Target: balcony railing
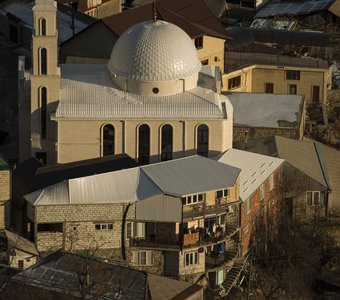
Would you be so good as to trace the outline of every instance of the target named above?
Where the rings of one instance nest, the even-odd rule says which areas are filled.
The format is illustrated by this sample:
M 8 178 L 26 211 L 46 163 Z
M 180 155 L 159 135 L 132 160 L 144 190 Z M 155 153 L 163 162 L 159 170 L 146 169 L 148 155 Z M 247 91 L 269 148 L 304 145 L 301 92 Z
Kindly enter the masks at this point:
M 171 240 L 163 239 L 165 240 L 148 240 L 142 239 L 134 238 L 130 240 L 130 246 L 135 247 L 157 248 L 175 249 L 179 249 L 180 245 L 179 241 Z

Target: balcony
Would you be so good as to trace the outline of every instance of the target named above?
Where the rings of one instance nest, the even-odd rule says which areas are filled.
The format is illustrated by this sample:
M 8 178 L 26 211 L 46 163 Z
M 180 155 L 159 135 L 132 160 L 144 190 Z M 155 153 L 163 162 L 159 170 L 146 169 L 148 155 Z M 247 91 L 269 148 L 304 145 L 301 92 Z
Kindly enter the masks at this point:
M 195 218 L 206 217 L 225 213 L 227 210 L 227 203 L 226 199 L 216 199 L 215 205 L 211 205 L 207 206 L 205 203 L 201 203 L 193 205 L 187 205 L 183 206 L 183 220 L 185 221 L 195 219 Z
M 206 269 L 212 269 L 217 268 L 222 266 L 226 267 L 226 266 L 230 265 L 231 268 L 233 264 L 233 260 L 237 257 L 238 253 L 238 249 L 236 244 L 232 239 L 228 239 L 226 243 L 226 247 L 227 248 L 223 249 L 222 253 L 218 250 L 217 245 L 214 246 L 213 251 L 208 252 L 205 257 L 205 263 Z
M 174 249 L 179 249 L 180 245 L 178 241 L 174 240 L 162 239 L 149 239 L 149 240 L 138 238 L 133 238 L 131 239 L 130 240 L 130 246 L 133 247 L 143 247 L 147 248 Z
M 227 233 L 222 227 L 218 227 L 215 232 L 208 233 L 205 228 L 197 228 L 197 232 L 189 233 L 185 233 L 183 236 L 183 247 L 203 246 L 211 244 L 212 245 L 218 242 L 223 240 L 227 237 Z

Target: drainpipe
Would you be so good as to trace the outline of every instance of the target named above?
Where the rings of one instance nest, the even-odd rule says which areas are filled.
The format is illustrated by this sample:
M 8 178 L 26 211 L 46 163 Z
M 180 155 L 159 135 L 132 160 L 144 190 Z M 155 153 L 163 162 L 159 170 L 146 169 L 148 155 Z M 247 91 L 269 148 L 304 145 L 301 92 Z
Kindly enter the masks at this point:
M 131 205 L 131 203 L 128 203 L 126 207 L 125 206 L 123 203 L 123 216 L 122 221 L 121 238 L 121 255 L 123 260 L 125 261 L 126 259 L 125 239 L 125 229 L 126 219 L 129 208 Z

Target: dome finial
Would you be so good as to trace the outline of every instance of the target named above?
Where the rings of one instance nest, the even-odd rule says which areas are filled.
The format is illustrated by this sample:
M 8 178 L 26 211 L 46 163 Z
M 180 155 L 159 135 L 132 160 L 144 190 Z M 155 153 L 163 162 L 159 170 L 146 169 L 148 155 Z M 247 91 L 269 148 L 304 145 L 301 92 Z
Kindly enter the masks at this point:
M 157 20 L 157 12 L 156 5 L 156 1 L 154 1 L 153 4 L 153 21 L 156 22 Z

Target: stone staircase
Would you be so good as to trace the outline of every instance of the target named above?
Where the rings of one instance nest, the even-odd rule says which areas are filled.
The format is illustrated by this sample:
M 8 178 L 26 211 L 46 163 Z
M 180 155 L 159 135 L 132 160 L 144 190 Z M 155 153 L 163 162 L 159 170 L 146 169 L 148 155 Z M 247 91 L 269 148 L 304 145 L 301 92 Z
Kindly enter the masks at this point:
M 238 281 L 245 264 L 245 258 L 241 258 L 237 259 L 234 259 L 234 263 L 233 267 L 229 270 L 227 277 L 224 283 L 223 282 L 224 292 L 223 297 L 227 296 L 231 289 L 236 285 Z

